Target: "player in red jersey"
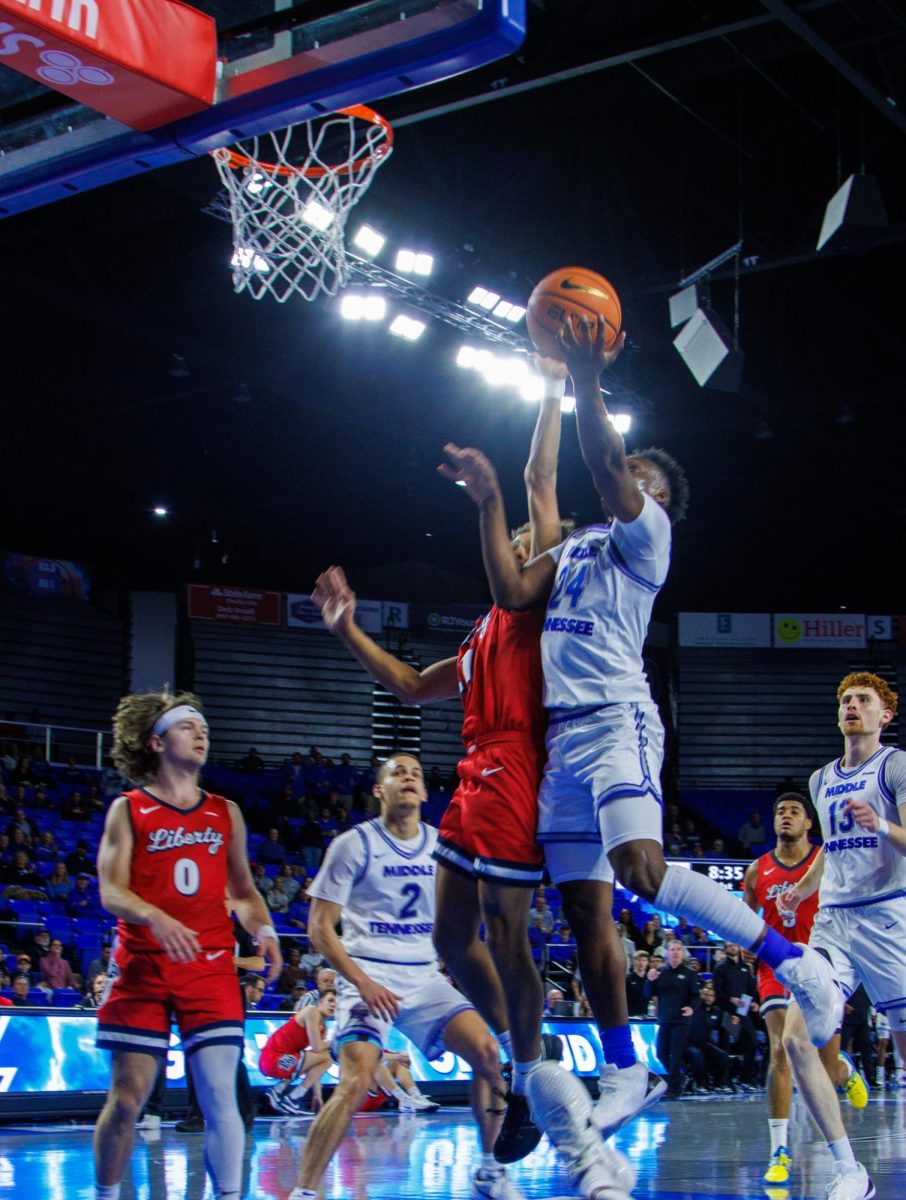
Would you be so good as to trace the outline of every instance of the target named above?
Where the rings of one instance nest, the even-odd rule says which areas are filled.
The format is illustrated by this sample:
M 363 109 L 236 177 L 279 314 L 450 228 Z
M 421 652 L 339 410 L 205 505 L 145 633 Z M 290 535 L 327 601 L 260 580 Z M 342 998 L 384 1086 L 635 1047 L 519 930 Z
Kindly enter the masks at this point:
M 782 899 L 805 875 L 820 850 L 811 844 L 808 836 L 814 822 L 811 803 L 799 793 L 787 792 L 778 797 L 774 804 L 775 848 L 749 864 L 744 877 L 744 900 L 753 910 L 761 912 L 766 923 L 789 940 L 807 944 L 818 907 L 818 892 L 801 903 L 794 914 L 783 914 Z M 758 1000 L 768 1033 L 770 1058 L 767 1082 L 771 1155 L 763 1180 L 771 1185 L 788 1182 L 792 1160 L 789 1151 L 788 1126 L 792 1095 L 792 1072 L 783 1044 L 783 1035 L 790 995 L 766 963 L 758 963 Z M 831 1078 L 845 1092 L 856 1108 L 867 1104 L 867 1092 L 864 1082 L 847 1055 L 840 1053 L 840 1040 L 838 1035 L 818 1052 Z
M 269 1037 L 259 1056 L 259 1068 L 264 1075 L 281 1081 L 268 1092 L 268 1101 L 278 1110 L 295 1116 L 304 1112 L 303 1099 L 310 1087 L 318 1110 L 322 1101 L 320 1081 L 331 1060 L 330 1049 L 327 1042 L 325 1020 L 334 1016 L 336 1009 L 336 989 L 325 989 L 320 995 L 316 1006 L 310 1005 L 298 1010 L 278 1029 Z
M 114 717 L 113 763 L 138 786 L 112 802 L 98 853 L 98 875 L 103 906 L 119 918 L 116 944 L 108 969 L 108 987 L 98 1014 L 98 1045 L 112 1051 L 111 1085 L 95 1131 L 96 1200 L 116 1200 L 132 1147 L 134 1126 L 168 1048 L 171 1018 L 177 1021 L 206 1125 L 205 1157 L 216 1200 L 239 1200 L 245 1132 L 236 1101 L 236 1076 L 243 1040 L 243 1009 L 233 957 L 234 937 L 224 901 L 227 895 L 242 926 L 252 934 L 270 965 L 268 978 L 275 978 L 283 965 L 278 940 L 247 864 L 245 821 L 235 803 L 199 790 L 198 777 L 208 755 L 208 724 L 194 695 L 153 694 L 124 696 Z
M 509 1105 L 503 1132 L 495 1150 L 499 1161 L 514 1161 L 528 1153 L 542 1136 L 529 1119 L 523 1096 L 524 1074 L 542 1057 L 541 1022 L 544 995 L 526 932 L 532 893 L 543 877 L 543 858 L 536 841 L 537 793 L 544 761 L 545 716 L 541 700 L 540 632 L 544 609 L 511 612 L 495 607 L 472 629 L 456 658 L 450 657 L 419 670 L 386 652 L 355 623 L 355 597 L 340 567 L 331 567 L 319 577 L 312 595 L 326 625 L 374 678 L 406 705 L 434 703 L 461 697 L 464 708 L 463 741 L 467 752 L 458 767 L 460 782 L 439 827 L 435 944 L 453 976 L 514 1058 L 513 1090 L 522 1099 Z M 565 367 L 555 360 L 537 360 L 545 387 L 525 474 L 530 523 L 513 536 L 513 551 L 521 562 L 559 543 L 564 535 L 556 500 L 556 469 Z M 478 937 L 483 922 L 487 941 Z

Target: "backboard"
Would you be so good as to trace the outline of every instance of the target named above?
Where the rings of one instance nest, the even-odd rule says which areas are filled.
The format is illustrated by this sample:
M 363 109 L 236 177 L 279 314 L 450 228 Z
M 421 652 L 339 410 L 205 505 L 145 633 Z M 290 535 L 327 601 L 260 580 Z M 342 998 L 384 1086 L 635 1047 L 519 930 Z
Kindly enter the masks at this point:
M 13 0 L 0 5 L 0 217 L 4 217 L 139 173 L 201 155 L 220 146 L 356 104 L 367 103 L 482 66 L 517 50 L 525 35 L 525 0 L 198 0 L 192 6 L 216 21 L 216 60 L 214 102 L 190 116 L 142 133 L 15 70 L 11 64 L 25 41 L 17 20 L 34 10 L 73 25 L 88 14 L 95 22 L 104 20 L 104 6 L 136 6 L 136 20 L 148 9 L 140 0 Z

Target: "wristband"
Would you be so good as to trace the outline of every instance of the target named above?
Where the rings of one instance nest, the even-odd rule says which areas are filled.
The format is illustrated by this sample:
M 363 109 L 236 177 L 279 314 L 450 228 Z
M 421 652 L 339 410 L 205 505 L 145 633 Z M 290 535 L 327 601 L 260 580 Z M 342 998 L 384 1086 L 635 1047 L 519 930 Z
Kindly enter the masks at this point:
M 880 838 L 886 838 L 889 836 L 890 828 L 889 822 L 885 817 L 880 817 L 877 833 Z
M 264 940 L 269 939 L 279 940 L 275 928 L 271 925 L 265 924 L 260 926 L 255 937 L 255 941 L 260 945 Z

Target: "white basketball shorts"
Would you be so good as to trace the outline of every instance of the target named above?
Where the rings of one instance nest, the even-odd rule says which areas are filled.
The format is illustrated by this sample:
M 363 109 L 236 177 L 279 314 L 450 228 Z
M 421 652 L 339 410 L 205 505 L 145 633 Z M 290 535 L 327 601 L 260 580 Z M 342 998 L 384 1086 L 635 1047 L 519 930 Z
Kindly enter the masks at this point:
M 810 945 L 828 954 L 845 995 L 849 998 L 862 982 L 876 1011 L 887 1016 L 893 1030 L 906 1030 L 906 896 L 889 900 L 842 908 L 819 909 L 812 929 Z

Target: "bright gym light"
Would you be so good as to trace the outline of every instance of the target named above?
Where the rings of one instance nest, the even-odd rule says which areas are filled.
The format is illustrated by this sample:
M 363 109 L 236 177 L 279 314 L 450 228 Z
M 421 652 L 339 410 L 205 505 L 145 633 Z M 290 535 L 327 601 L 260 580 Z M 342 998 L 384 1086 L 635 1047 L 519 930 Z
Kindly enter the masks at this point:
M 302 211 L 302 218 L 304 222 L 319 231 L 324 232 L 333 224 L 335 217 L 331 210 L 316 200 L 311 200 Z
M 386 241 L 386 237 L 368 225 L 362 225 L 353 237 L 353 244 L 357 247 L 369 258 L 374 258 L 380 253 Z
M 611 413 L 610 418 L 617 431 L 621 434 L 626 434 L 630 429 L 632 425 L 632 418 L 630 414 L 626 413 Z
M 397 252 L 396 263 L 396 269 L 407 274 L 415 274 L 423 276 L 427 276 L 431 274 L 433 267 L 433 256 L 422 252 L 417 252 L 407 249 L 402 249 Z
M 493 317 L 513 324 L 517 323 L 524 317 L 526 308 L 504 299 L 497 293 L 477 285 L 467 297 L 467 303 L 490 312 Z
M 169 516 L 169 511 L 167 506 L 158 504 L 153 509 L 153 514 L 159 518 L 163 518 Z
M 501 296 L 494 292 L 479 286 L 474 288 L 468 297 L 468 303 L 484 309 L 488 311 L 492 310 L 501 300 Z
M 367 294 L 353 293 L 342 296 L 340 303 L 340 313 L 343 318 L 349 320 L 362 320 L 379 321 L 383 320 L 386 314 L 386 301 L 383 296 L 373 293 Z
M 389 332 L 410 341 L 416 341 L 424 332 L 426 324 L 403 314 L 398 314 L 389 326 Z
M 260 274 L 266 273 L 271 270 L 270 264 L 263 256 L 259 254 L 251 247 L 239 247 L 231 257 L 231 267 L 240 267 L 245 270 L 252 269 Z
M 273 181 L 264 174 L 256 171 L 249 179 L 245 186 L 250 195 L 257 195 L 273 185 Z
M 463 345 L 458 352 L 455 362 L 458 367 L 465 369 L 472 369 L 475 364 L 475 360 L 477 352 L 474 347 L 467 345 Z

